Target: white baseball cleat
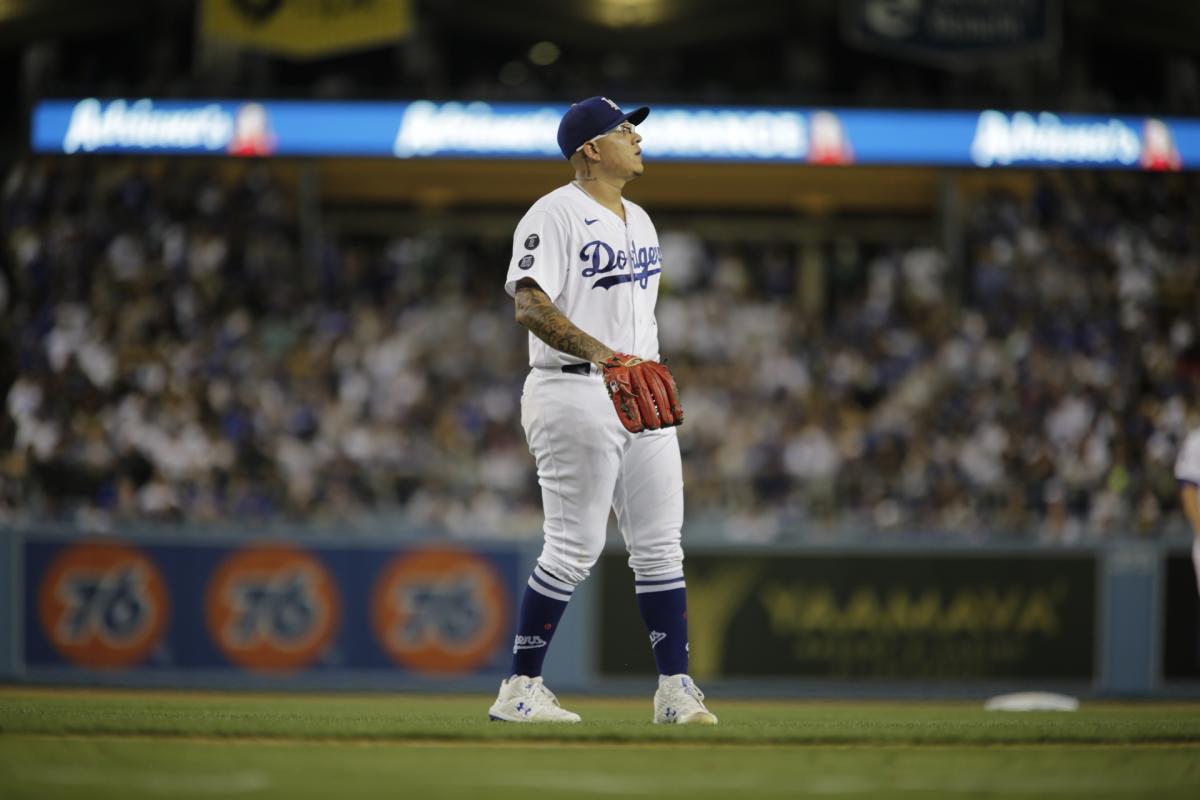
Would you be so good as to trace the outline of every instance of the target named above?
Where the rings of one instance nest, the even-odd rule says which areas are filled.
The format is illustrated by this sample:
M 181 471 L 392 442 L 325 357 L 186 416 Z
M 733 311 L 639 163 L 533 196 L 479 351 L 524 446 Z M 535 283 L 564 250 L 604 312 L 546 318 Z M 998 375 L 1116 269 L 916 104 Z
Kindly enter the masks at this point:
M 659 677 L 659 686 L 654 699 L 654 724 L 713 725 L 719 724 L 717 717 L 707 710 L 703 702 L 705 696 L 688 675 L 684 674 Z
M 489 718 L 494 721 L 523 722 L 576 723 L 581 721 L 580 716 L 561 707 L 554 693 L 544 686 L 543 678 L 514 675 L 502 682 L 497 699 L 489 710 Z

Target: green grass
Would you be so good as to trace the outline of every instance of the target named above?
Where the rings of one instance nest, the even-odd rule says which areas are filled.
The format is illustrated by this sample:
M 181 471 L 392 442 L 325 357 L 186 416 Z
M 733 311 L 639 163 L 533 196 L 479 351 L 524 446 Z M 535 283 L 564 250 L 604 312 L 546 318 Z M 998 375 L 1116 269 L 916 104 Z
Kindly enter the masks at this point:
M 862 797 L 1200 797 L 1200 704 L 1087 704 L 1077 713 L 988 713 L 978 703 L 712 702 L 722 724 L 714 729 L 671 729 L 649 724 L 649 701 L 564 697 L 564 704 L 585 716 L 578 726 L 523 726 L 487 722 L 484 696 L 225 694 L 0 688 L 0 798 L 245 798 L 589 798 Z

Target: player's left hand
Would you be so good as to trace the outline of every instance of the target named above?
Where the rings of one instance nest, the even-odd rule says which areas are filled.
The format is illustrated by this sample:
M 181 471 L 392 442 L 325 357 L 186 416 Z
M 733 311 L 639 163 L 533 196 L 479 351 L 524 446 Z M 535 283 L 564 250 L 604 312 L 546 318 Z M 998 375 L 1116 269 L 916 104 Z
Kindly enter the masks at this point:
M 601 364 L 604 375 L 605 384 L 619 419 L 627 430 L 635 433 L 683 424 L 683 413 L 675 381 L 669 369 L 661 363 L 622 353 L 616 353 Z

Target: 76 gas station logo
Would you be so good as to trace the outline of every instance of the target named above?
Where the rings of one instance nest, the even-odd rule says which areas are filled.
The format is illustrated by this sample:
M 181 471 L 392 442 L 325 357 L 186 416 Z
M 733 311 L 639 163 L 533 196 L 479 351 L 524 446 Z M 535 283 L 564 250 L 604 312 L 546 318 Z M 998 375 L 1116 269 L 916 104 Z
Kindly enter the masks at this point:
M 115 541 L 71 546 L 64 549 L 45 572 L 39 588 L 38 611 L 43 633 L 60 654 L 78 666 L 97 668 L 130 667 L 142 662 L 161 640 L 169 617 L 169 599 L 164 582 L 156 565 L 139 550 Z
M 481 669 L 498 653 L 497 648 L 507 631 L 510 600 L 501 574 L 487 558 L 465 551 L 435 549 L 414 551 L 397 556 L 384 567 L 372 590 L 371 619 L 373 632 L 382 650 L 397 664 L 427 674 L 451 674 Z
M 335 636 L 340 617 L 340 601 L 335 584 L 325 567 L 309 553 L 292 547 L 278 546 L 245 549 L 232 554 L 219 566 L 209 586 L 206 599 L 206 622 L 211 637 L 221 651 L 233 663 L 252 670 L 271 672 L 299 670 L 311 665 L 326 651 Z
M 245 575 L 227 587 L 232 615 L 222 633 L 223 639 L 239 647 L 249 647 L 261 642 L 273 642 L 283 650 L 299 648 L 314 630 L 323 627 L 329 608 L 316 600 L 318 576 L 301 568 L 288 571 Z

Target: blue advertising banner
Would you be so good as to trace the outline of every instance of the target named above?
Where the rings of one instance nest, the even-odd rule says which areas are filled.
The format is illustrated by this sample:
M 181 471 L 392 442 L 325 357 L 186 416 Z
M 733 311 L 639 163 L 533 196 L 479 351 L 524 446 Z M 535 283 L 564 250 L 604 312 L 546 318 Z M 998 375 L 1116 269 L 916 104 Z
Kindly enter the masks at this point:
M 868 109 L 760 108 L 657 106 L 640 128 L 648 157 L 666 161 L 949 166 L 964 167 L 1080 167 L 1153 170 L 1196 169 L 1200 164 L 1200 119 L 1059 114 L 1023 111 L 899 111 Z M 116 99 L 44 100 L 34 108 L 30 143 L 35 152 L 68 154 L 109 153 L 189 155 L 489 159 L 562 159 L 556 145 L 557 125 L 566 105 L 468 102 L 343 102 Z
M 22 552 L 24 583 L 23 658 L 26 669 L 74 667 L 83 672 L 244 672 L 266 675 L 318 674 L 331 671 L 384 670 L 430 677 L 453 677 L 499 670 L 507 666 L 512 609 L 519 586 L 517 550 L 510 548 L 457 549 L 452 547 L 346 548 L 258 542 L 237 546 L 206 544 L 139 544 L 128 540 L 26 539 Z

